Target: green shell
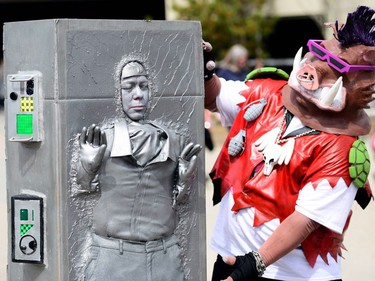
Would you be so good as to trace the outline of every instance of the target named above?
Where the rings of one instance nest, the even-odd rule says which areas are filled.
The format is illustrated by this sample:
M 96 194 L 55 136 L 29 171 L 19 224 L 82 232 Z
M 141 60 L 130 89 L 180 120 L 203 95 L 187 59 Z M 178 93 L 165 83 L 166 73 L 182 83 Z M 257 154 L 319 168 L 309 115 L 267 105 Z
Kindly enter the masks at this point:
M 271 78 L 277 80 L 287 80 L 289 79 L 289 75 L 284 71 L 275 67 L 263 67 L 255 69 L 254 70 L 247 74 L 246 80 L 253 80 L 259 78 Z
M 349 153 L 349 161 L 350 165 L 349 169 L 350 177 L 352 178 L 355 185 L 360 188 L 364 187 L 368 176 L 370 172 L 370 158 L 365 143 L 362 139 L 358 139 L 353 143 Z

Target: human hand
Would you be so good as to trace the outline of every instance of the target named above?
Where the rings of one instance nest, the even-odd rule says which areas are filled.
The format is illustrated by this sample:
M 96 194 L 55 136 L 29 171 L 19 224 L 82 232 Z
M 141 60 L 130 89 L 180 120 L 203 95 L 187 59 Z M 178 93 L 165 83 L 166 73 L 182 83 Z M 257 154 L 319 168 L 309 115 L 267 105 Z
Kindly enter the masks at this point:
M 215 67 L 216 67 L 214 54 L 212 50 L 213 49 L 211 44 L 208 42 L 203 41 L 202 45 L 203 47 L 204 68 L 204 79 L 205 81 L 210 80 L 215 72 Z
M 174 191 L 174 201 L 181 202 L 185 201 L 187 192 L 196 167 L 197 161 L 197 155 L 202 150 L 202 146 L 198 144 L 194 145 L 191 141 L 181 152 L 179 159 L 178 168 L 178 180 L 176 185 L 176 189 Z
M 95 177 L 101 165 L 107 145 L 106 140 L 105 133 L 101 131 L 99 126 L 92 124 L 89 128 L 83 127 L 83 128 L 79 137 L 79 161 L 77 173 L 77 179 L 79 184 L 83 185 L 85 189 L 90 189 L 91 184 Z
M 226 256 L 228 257 L 223 257 L 223 261 L 227 264 L 232 266 L 234 265 L 236 261 L 236 257 L 234 256 Z M 227 277 L 227 278 L 222 281 L 233 281 L 233 278 L 230 276 Z
M 257 277 L 262 275 L 265 267 L 258 253 L 254 252 L 250 252 L 242 256 L 229 256 L 223 258 L 224 262 L 234 267 L 234 271 L 225 279 L 222 281 L 241 281 L 256 280 Z M 258 257 L 254 256 L 258 254 Z

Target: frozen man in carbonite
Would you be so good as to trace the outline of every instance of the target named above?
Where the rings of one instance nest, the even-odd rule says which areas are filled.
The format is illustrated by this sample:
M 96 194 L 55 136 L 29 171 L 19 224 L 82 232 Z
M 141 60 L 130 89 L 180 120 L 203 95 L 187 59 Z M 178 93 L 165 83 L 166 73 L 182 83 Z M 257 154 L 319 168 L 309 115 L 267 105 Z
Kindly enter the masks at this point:
M 180 204 L 186 204 L 190 187 L 193 181 L 197 163 L 197 156 L 201 150 L 201 146 L 188 141 L 186 136 L 174 127 L 155 120 L 151 121 L 146 119 L 150 104 L 152 86 L 147 69 L 141 61 L 124 58 L 117 66 L 115 74 L 117 90 L 116 102 L 119 117 L 103 126 L 93 125 L 83 128 L 78 138 L 78 156 L 76 164 L 77 197 L 97 193 L 98 199 L 92 213 L 92 230 L 90 234 L 90 242 L 84 273 L 84 281 L 107 280 L 116 281 L 129 280 L 146 281 L 151 280 L 156 281 L 163 280 L 184 281 L 184 273 L 181 257 L 181 250 L 178 237 L 175 232 L 178 221 L 177 209 Z

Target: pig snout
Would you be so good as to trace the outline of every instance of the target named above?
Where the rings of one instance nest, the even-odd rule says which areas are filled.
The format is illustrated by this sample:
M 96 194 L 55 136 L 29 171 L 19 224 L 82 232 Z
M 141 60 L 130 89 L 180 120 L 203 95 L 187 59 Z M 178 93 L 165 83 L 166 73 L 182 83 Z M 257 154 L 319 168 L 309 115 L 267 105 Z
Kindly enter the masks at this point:
M 297 79 L 300 85 L 303 87 L 308 90 L 312 90 L 313 91 L 318 89 L 319 85 L 318 79 L 318 75 L 315 68 L 310 65 L 307 64 L 302 67 L 297 73 Z

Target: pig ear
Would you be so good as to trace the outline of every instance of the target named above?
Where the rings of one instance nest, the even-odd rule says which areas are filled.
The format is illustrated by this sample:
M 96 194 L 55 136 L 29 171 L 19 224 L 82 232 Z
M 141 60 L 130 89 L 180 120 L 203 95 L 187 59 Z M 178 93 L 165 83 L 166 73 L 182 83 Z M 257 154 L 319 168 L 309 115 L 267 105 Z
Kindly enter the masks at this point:
M 332 29 L 334 38 L 338 38 L 337 36 L 338 30 L 340 30 L 344 24 L 345 23 L 340 23 L 336 21 L 337 22 L 328 22 L 324 23 L 324 25 L 326 28 L 330 28 Z
M 370 65 L 375 65 L 375 47 L 371 47 L 371 48 L 365 50 L 363 54 L 363 57 L 364 61 Z

